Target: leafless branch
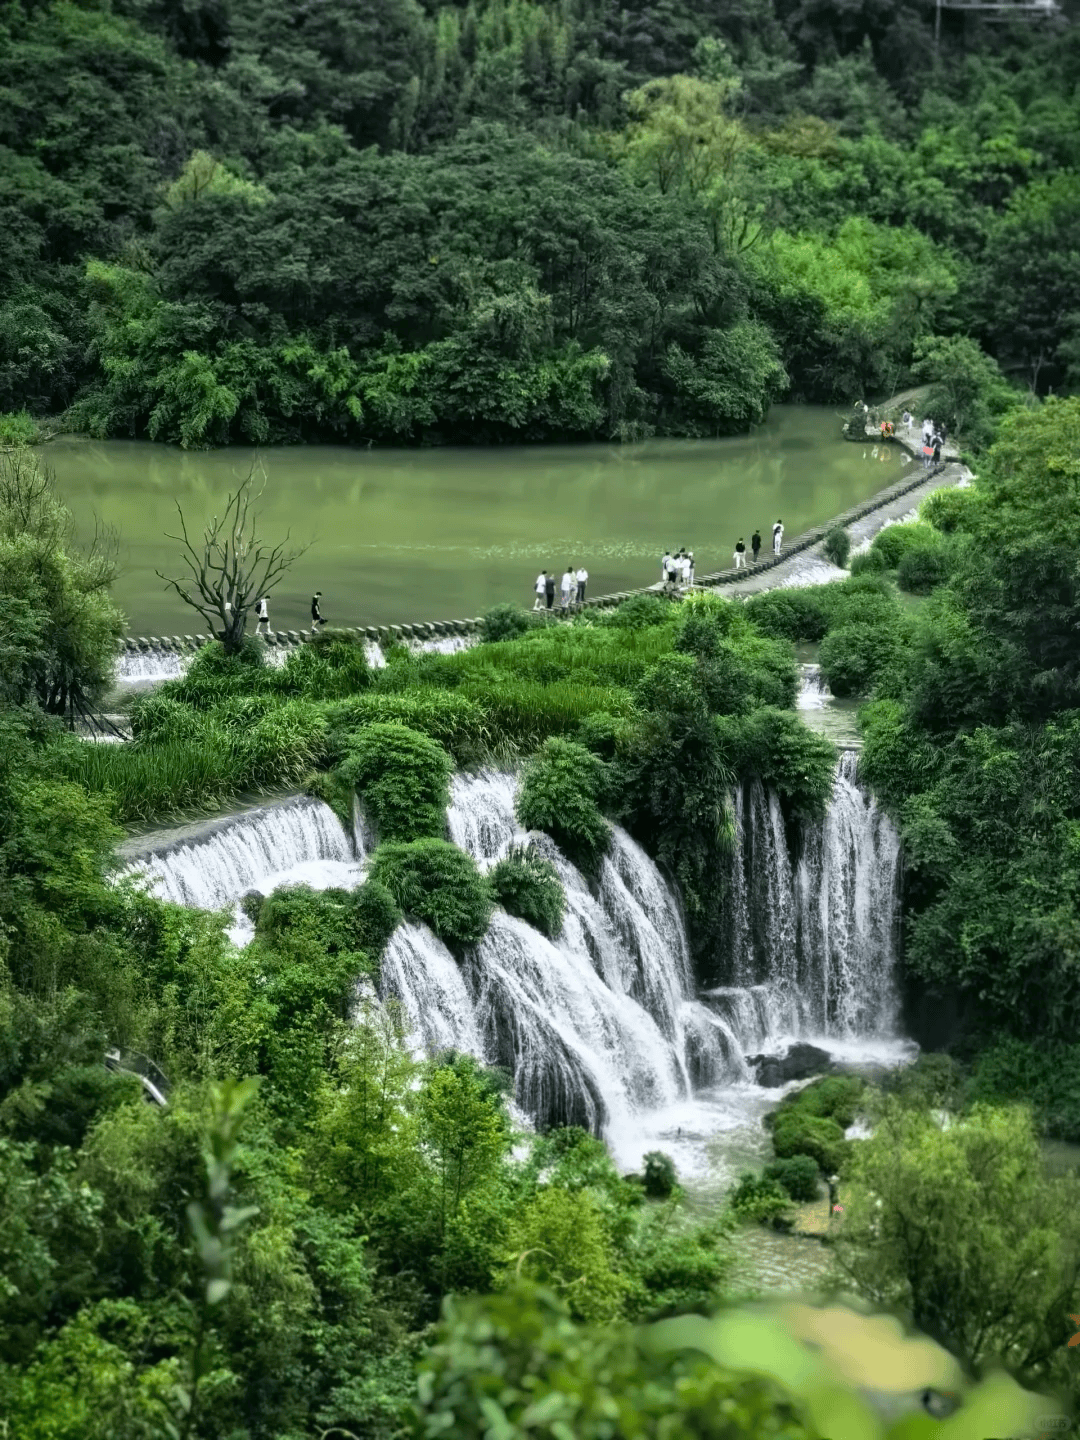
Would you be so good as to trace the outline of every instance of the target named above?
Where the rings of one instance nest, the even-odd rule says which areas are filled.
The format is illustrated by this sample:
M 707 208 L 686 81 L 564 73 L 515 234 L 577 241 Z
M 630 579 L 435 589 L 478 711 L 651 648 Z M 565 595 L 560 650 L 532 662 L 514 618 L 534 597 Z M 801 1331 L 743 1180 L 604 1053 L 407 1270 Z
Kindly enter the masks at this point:
M 192 539 L 181 505 L 177 502 L 181 534 L 167 536 L 182 546 L 181 559 L 189 574 L 175 577 L 156 572 L 183 601 L 202 616 L 210 630 L 229 653 L 236 653 L 242 646 L 248 614 L 256 600 L 271 593 L 307 546 L 289 547 L 290 532 L 278 543 L 270 547 L 258 538 L 255 508 L 265 488 L 253 493 L 254 465 L 237 489 L 229 494 L 223 513 L 206 524 L 201 539 Z

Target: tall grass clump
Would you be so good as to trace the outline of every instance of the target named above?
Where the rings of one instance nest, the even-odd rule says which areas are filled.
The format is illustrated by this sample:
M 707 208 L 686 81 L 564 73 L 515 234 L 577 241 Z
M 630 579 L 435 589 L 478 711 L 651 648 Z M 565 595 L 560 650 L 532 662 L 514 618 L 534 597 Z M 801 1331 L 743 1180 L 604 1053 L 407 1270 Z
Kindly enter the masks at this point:
M 844 568 L 847 563 L 851 548 L 851 541 L 848 532 L 841 526 L 835 526 L 826 535 L 822 547 L 825 554 L 832 563 L 840 568 Z
M 387 842 L 378 846 L 372 862 L 370 880 L 386 889 L 404 914 L 425 922 L 446 945 L 457 953 L 481 940 L 486 932 L 493 905 L 490 885 L 480 873 L 471 857 L 453 845 L 437 839 L 423 839 L 411 843 Z
M 506 680 L 495 686 L 470 683 L 465 689 L 467 696 L 483 709 L 492 744 L 509 741 L 522 750 L 532 749 L 547 738 L 574 732 L 587 717 L 597 712 L 626 715 L 632 711 L 633 699 L 626 690 L 604 687 L 586 681 L 564 681 L 547 684 L 525 680 Z
M 572 861 L 587 873 L 595 873 L 610 842 L 611 830 L 600 810 L 599 802 L 606 786 L 607 767 L 580 743 L 554 737 L 547 740 L 525 769 L 517 802 L 517 816 L 525 828 L 545 830 Z
M 494 897 L 508 913 L 521 919 L 552 940 L 560 932 L 565 912 L 565 891 L 554 864 L 525 847 L 513 847 L 508 854 L 493 867 L 488 875 Z
M 172 812 L 211 808 L 240 793 L 300 782 L 322 758 L 327 723 L 317 709 L 303 702 L 285 702 L 242 725 L 223 724 L 216 714 L 204 715 L 155 696 L 155 706 L 145 706 L 143 736 L 123 745 L 103 745 L 74 739 L 58 750 L 66 775 L 93 791 L 114 795 L 117 818 L 123 821 L 149 821 Z
M 461 763 L 491 738 L 483 705 L 456 690 L 446 691 L 424 686 L 392 694 L 372 691 L 338 702 L 330 702 L 325 709 L 330 726 L 329 751 L 334 758 L 341 758 L 347 736 L 368 724 L 396 722 L 429 736 L 438 742 Z
M 414 840 L 426 836 L 443 837 L 446 826 L 446 808 L 449 801 L 449 780 L 454 764 L 444 748 L 435 740 L 398 722 L 370 724 L 345 740 L 345 755 L 337 769 L 337 775 L 360 794 L 381 838 L 396 840 Z

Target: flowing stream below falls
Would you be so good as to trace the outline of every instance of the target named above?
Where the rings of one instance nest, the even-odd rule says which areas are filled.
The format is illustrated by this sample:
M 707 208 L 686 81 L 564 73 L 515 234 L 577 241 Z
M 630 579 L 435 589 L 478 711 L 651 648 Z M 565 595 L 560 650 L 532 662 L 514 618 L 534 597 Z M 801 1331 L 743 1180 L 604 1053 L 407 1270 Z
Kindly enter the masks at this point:
M 459 963 L 425 925 L 404 922 L 391 937 L 381 968 L 381 998 L 400 1002 L 419 1051 L 462 1050 L 513 1073 L 515 1105 L 538 1124 L 575 1123 L 602 1133 L 622 1169 L 637 1169 L 645 1152 L 661 1148 L 673 1156 L 681 1176 L 705 1194 L 726 1188 L 741 1169 L 767 1158 L 768 1142 L 759 1120 L 784 1092 L 757 1085 L 745 1056 L 784 1052 L 793 1039 L 811 1040 L 841 1061 L 902 1064 L 915 1049 L 898 1035 L 895 938 L 900 854 L 897 832 L 857 782 L 855 753 L 842 753 L 825 819 L 788 833 L 777 796 L 753 781 L 734 795 L 735 841 L 725 882 L 725 942 L 704 984 L 694 976 L 679 898 L 641 847 L 618 826 L 597 880 L 591 886 L 545 834 L 523 834 L 514 816 L 515 776 L 494 772 L 454 776 L 448 819 L 450 839 L 486 870 L 515 843 L 530 843 L 556 866 L 566 891 L 566 918 L 553 941 L 498 909 L 483 941 Z M 229 933 L 242 945 L 253 932 L 238 904 L 246 894 L 292 885 L 353 888 L 362 883 L 372 842 L 358 807 L 350 830 L 319 800 L 296 798 L 227 818 L 188 834 L 150 836 L 128 847 L 128 874 L 144 875 L 157 894 L 183 905 L 234 910 Z

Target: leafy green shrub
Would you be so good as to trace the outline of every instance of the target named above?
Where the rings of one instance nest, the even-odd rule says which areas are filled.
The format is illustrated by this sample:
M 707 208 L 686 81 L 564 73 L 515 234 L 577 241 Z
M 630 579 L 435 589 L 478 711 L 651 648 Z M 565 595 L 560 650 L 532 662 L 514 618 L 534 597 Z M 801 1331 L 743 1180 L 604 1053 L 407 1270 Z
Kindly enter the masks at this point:
M 326 630 L 318 633 L 307 642 L 291 651 L 280 674 L 281 689 L 310 699 L 329 700 L 342 699 L 366 689 L 372 682 L 372 671 L 367 659 L 363 638 L 348 632 L 337 630 Z
M 478 943 L 486 932 L 492 908 L 491 889 L 470 856 L 449 843 L 435 839 L 422 839 L 410 843 L 388 842 L 380 844 L 373 857 L 370 879 L 387 890 L 403 913 L 423 921 L 451 948 L 457 950 Z
M 600 623 L 613 628 L 636 630 L 670 623 L 676 616 L 677 610 L 671 601 L 658 595 L 645 594 L 632 597 L 614 609 L 604 614 Z
M 487 873 L 495 899 L 510 914 L 524 920 L 549 938 L 554 938 L 561 928 L 565 909 L 565 893 L 556 869 L 551 863 L 526 848 L 515 847 Z
M 610 827 L 602 815 L 598 803 L 606 784 L 606 766 L 580 743 L 551 737 L 524 770 L 517 802 L 517 817 L 527 829 L 546 830 L 574 863 L 589 872 L 595 871 L 610 842 Z
M 37 423 L 26 409 L 20 411 L 0 413 L 0 446 L 10 447 L 33 446 L 41 443 L 42 433 Z
M 624 753 L 632 742 L 635 730 L 635 720 L 626 715 L 614 715 L 604 711 L 597 711 L 585 717 L 578 726 L 575 738 L 603 760 L 611 761 L 619 754 Z
M 851 575 L 856 577 L 871 574 L 880 574 L 888 569 L 885 558 L 880 551 L 871 548 L 852 557 L 849 568 Z
M 846 580 L 819 587 L 818 602 L 827 614 L 829 630 L 833 630 L 852 623 L 885 624 L 899 620 L 903 612 L 895 594 L 882 574 L 871 572 L 849 576 Z
M 817 1163 L 808 1155 L 799 1154 L 786 1159 L 778 1159 L 767 1165 L 763 1172 L 764 1178 L 776 1182 L 792 1200 L 799 1202 L 810 1202 L 817 1198 L 819 1190 L 819 1172 Z
M 653 1151 L 645 1154 L 643 1160 L 643 1179 L 645 1192 L 651 1199 L 668 1199 L 675 1190 L 677 1179 L 676 1168 L 672 1159 L 665 1152 Z
M 924 542 L 928 535 L 932 533 L 927 525 L 916 522 L 910 523 L 886 525 L 874 538 L 871 543 L 871 549 L 880 554 L 889 570 L 896 569 L 907 550 Z
M 823 552 L 834 565 L 843 568 L 846 564 L 850 553 L 851 545 L 850 537 L 846 529 L 841 526 L 835 526 L 826 535 L 823 542 Z
M 775 1181 L 749 1172 L 743 1172 L 729 1197 L 729 1205 L 735 1216 L 742 1221 L 770 1225 L 777 1229 L 790 1230 L 793 1221 L 788 1193 Z
M 637 1323 L 688 1313 L 710 1313 L 715 1307 L 736 1259 L 729 1242 L 733 1227 L 725 1215 L 718 1216 L 708 1225 L 672 1227 L 668 1206 L 646 1209 L 633 1243 L 622 1260 L 629 1275 L 629 1291 L 623 1304 L 627 1320 Z
M 368 725 L 346 741 L 346 755 L 337 768 L 337 774 L 359 792 L 381 838 L 409 840 L 427 836 L 442 836 L 445 831 L 445 812 L 449 799 L 449 780 L 454 763 L 442 746 L 428 736 L 395 722 Z
M 774 787 L 795 812 L 810 816 L 822 814 L 832 793 L 836 754 L 835 746 L 824 737 L 808 729 L 796 713 L 764 707 L 744 716 L 716 718 L 713 722 L 722 758 L 739 779 L 760 778 L 763 784 Z
M 526 633 L 533 626 L 532 613 L 510 603 L 505 603 L 492 607 L 482 617 L 481 634 L 482 641 L 488 643 L 514 639 Z
M 977 528 L 981 511 L 981 493 L 973 486 L 963 488 L 955 487 L 943 488 L 932 493 L 920 506 L 920 518 L 938 531 L 946 534 L 959 533 L 973 533 Z
M 274 892 L 260 902 L 255 923 L 257 937 L 277 947 L 289 938 L 302 935 L 314 941 L 319 951 L 328 955 L 351 954 L 363 962 L 356 972 L 373 973 L 391 935 L 401 919 L 401 913 L 388 890 L 377 882 L 369 881 L 355 891 L 335 890 L 314 891 L 304 886 L 291 887 Z
M 902 590 L 915 594 L 926 594 L 948 580 L 953 567 L 951 553 L 945 545 L 937 543 L 909 548 L 901 559 L 897 574 L 897 583 Z
M 1071 1142 L 1080 1141 L 1080 1044 L 1055 1041 L 1034 1042 L 1003 1036 L 980 1052 L 974 1060 L 969 1085 L 969 1099 L 999 1103 L 1005 1101 L 1029 1104 L 1039 1125 L 1049 1137 Z
M 822 639 L 829 627 L 829 617 L 816 587 L 804 590 L 784 588 L 753 595 L 745 602 L 744 611 L 755 626 L 765 635 L 794 642 L 816 642 Z
M 825 1174 L 838 1173 L 846 1161 L 850 1148 L 850 1142 L 846 1141 L 842 1126 L 835 1119 L 810 1114 L 800 1108 L 792 1107 L 777 1114 L 772 1130 L 773 1144 L 776 1156 L 783 1159 L 799 1155 L 811 1156 Z
M 398 723 L 433 738 L 460 760 L 468 755 L 475 746 L 484 744 L 489 732 L 483 708 L 480 704 L 457 691 L 424 688 L 393 694 L 371 692 L 328 705 L 326 711 L 331 727 L 327 753 L 335 760 L 344 757 L 347 739 L 363 726 L 377 722 Z
M 832 631 L 822 641 L 819 656 L 821 669 L 833 694 L 838 697 L 867 694 L 879 676 L 896 660 L 900 644 L 898 633 L 893 627 L 854 622 Z
M 792 1107 L 813 1115 L 835 1119 L 841 1127 L 845 1129 L 853 1123 L 859 1111 L 860 1104 L 865 1092 L 865 1085 L 857 1076 L 831 1075 L 819 1078 L 798 1092 L 792 1099 Z

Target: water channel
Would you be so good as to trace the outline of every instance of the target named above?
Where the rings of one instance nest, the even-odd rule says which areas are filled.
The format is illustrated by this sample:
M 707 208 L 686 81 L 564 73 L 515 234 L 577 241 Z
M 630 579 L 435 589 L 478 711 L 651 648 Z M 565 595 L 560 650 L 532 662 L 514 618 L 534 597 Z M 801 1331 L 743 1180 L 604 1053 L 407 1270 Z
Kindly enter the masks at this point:
M 728 566 L 735 541 L 760 527 L 766 543 L 777 516 L 790 537 L 845 510 L 901 477 L 900 449 L 844 443 L 834 411 L 809 406 L 780 406 L 749 435 L 706 441 L 654 440 L 637 445 L 550 446 L 400 451 L 317 446 L 196 453 L 139 441 L 57 440 L 44 453 L 81 531 L 92 535 L 96 518 L 119 532 L 122 571 L 114 591 L 136 634 L 187 633 L 197 628 L 190 611 L 168 593 L 155 571 L 178 573 L 176 500 L 196 531 L 254 463 L 265 482 L 260 531 L 271 541 L 286 535 L 310 547 L 275 593 L 271 612 L 274 628 L 295 630 L 306 622 L 310 594 L 319 588 L 327 622 L 356 625 L 467 617 L 503 600 L 530 603 L 536 573 L 584 563 L 590 574 L 590 594 L 643 586 L 659 579 L 659 559 L 666 547 L 693 549 L 699 574 Z

